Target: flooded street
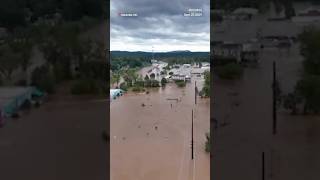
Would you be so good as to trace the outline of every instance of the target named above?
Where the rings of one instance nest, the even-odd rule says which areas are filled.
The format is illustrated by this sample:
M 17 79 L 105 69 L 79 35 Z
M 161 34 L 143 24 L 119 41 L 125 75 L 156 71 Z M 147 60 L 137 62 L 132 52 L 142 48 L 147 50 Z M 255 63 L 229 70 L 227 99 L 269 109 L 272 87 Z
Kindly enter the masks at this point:
M 106 169 L 108 168 L 107 146 L 105 142 L 101 137 L 101 132 L 105 130 L 107 114 L 106 109 L 108 102 L 100 97 L 83 98 L 56 95 L 50 101 L 42 105 L 38 108 L 33 108 L 29 111 L 19 113 L 22 116 L 18 119 L 8 119 L 6 126 L 0 129 L 0 165 L 1 179 L 8 180 L 16 180 L 20 179 L 29 180 L 38 180 L 42 179 L 51 180 L 69 180 L 73 179 L 80 180 L 86 180 L 91 179 L 100 180 L 104 180 L 108 178 Z
M 303 115 L 292 116 L 282 108 L 278 108 L 277 134 L 272 136 L 272 62 L 276 60 L 277 66 L 277 77 L 280 83 L 283 93 L 292 92 L 296 83 L 300 76 L 302 71 L 301 63 L 303 59 L 299 53 L 299 47 L 297 43 L 291 48 L 290 52 L 273 49 L 265 49 L 262 53 L 261 61 L 258 68 L 245 68 L 243 77 L 235 81 L 225 81 L 218 78 L 214 79 L 215 86 L 213 95 L 215 99 L 213 112 L 214 116 L 219 121 L 219 127 L 213 132 L 213 160 L 211 166 L 214 166 L 212 175 L 214 179 L 235 179 L 239 177 L 243 179 L 252 180 L 261 178 L 262 171 L 261 166 L 262 161 L 261 154 L 265 152 L 265 174 L 266 179 L 275 179 L 279 180 L 286 179 L 310 179 L 315 180 L 319 178 L 317 168 L 320 164 L 320 158 L 319 153 L 320 145 L 317 141 L 320 137 L 319 128 L 320 130 L 319 116 L 301 116 Z
M 165 88 L 159 88 L 151 89 L 149 94 L 143 93 L 139 94 L 129 93 L 111 102 L 110 108 L 111 118 L 111 140 L 110 145 L 111 155 L 111 180 L 164 180 L 181 180 L 196 179 L 209 180 L 210 176 L 210 156 L 205 151 L 205 133 L 209 131 L 210 100 L 198 98 L 196 106 L 194 96 L 194 79 L 191 83 L 187 83 L 186 88 L 178 88 L 175 83 L 168 83 Z M 194 129 L 195 159 L 191 161 L 191 136 L 192 108 L 194 111 Z M 202 88 L 203 80 L 197 79 L 197 83 L 199 90 Z

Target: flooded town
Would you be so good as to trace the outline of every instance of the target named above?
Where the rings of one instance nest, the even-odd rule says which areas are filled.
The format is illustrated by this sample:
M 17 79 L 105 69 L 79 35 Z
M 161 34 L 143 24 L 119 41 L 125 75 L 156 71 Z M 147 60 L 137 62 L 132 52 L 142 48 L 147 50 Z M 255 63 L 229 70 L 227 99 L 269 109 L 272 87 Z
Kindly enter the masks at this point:
M 111 140 L 110 144 L 111 154 L 111 179 L 135 179 L 139 180 L 156 179 L 210 179 L 210 157 L 205 147 L 207 139 L 205 134 L 210 132 L 210 99 L 199 96 L 195 89 L 203 90 L 205 82 L 204 73 L 210 71 L 210 63 L 203 63 L 203 67 L 192 66 L 189 64 L 173 65 L 175 68 L 167 74 L 160 75 L 163 69 L 169 63 L 154 61 L 152 66 L 143 68 L 138 72 L 142 77 L 154 74 L 155 79 L 167 78 L 168 83 L 162 87 L 154 88 L 149 88 L 142 92 L 119 92 L 114 97 L 111 92 L 110 114 Z M 184 87 L 180 87 L 173 81 L 180 80 L 187 82 Z M 191 148 L 192 139 L 192 125 L 193 124 L 194 151 L 193 153 Z M 194 156 L 192 160 L 192 152 Z
M 209 0 L 191 1 L 187 0 L 177 1 L 147 1 L 143 0 L 135 1 L 115 1 L 111 2 L 110 25 L 110 102 L 110 179 L 115 180 L 192 180 L 199 179 L 210 180 L 210 52 L 210 4 Z M 202 28 L 193 28 L 198 26 Z
M 213 30 L 211 37 L 211 47 L 213 54 L 214 73 L 213 80 L 214 87 L 213 91 L 212 114 L 216 124 L 213 132 L 213 145 L 211 166 L 214 167 L 211 175 L 213 179 L 298 179 L 319 179 L 317 168 L 320 164 L 318 151 L 320 146 L 319 141 L 319 124 L 320 116 L 316 113 L 319 109 L 319 104 L 308 105 L 312 99 L 319 102 L 319 94 L 318 79 L 308 80 L 309 76 L 317 74 L 315 70 L 311 71 L 308 64 L 314 56 L 319 47 L 311 43 L 320 41 L 319 36 L 311 36 L 318 33 L 320 13 L 319 6 L 309 2 L 292 3 L 284 6 L 267 2 L 268 9 L 263 11 L 257 8 L 236 5 L 232 11 L 228 11 L 223 8 L 219 9 L 212 9 L 212 13 L 217 17 L 211 26 Z M 309 65 L 316 69 L 315 65 Z

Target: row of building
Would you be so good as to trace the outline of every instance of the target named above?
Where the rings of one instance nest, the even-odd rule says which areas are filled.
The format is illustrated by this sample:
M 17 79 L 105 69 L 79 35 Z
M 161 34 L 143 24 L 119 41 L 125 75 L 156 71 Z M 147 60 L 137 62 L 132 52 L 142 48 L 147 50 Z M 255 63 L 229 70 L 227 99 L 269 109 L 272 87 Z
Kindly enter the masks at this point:
M 170 66 L 170 71 L 165 68 L 168 67 L 168 63 L 160 61 L 154 60 L 152 60 L 152 68 L 148 71 L 147 75 L 150 77 L 154 77 L 154 79 L 159 81 L 163 78 L 167 79 L 168 81 L 173 80 L 179 80 L 190 81 L 193 74 L 194 75 L 203 75 L 205 71 L 210 71 L 210 63 L 204 62 L 196 64 L 193 65 L 189 64 L 177 64 Z
M 275 36 L 261 36 L 257 39 L 254 39 L 242 42 L 236 42 L 216 41 L 212 41 L 211 46 L 213 54 L 214 62 L 219 64 L 218 60 L 225 60 L 227 59 L 235 62 L 242 63 L 258 63 L 260 58 L 260 52 L 265 48 L 272 48 L 285 49 L 289 50 L 292 45 L 297 41 L 296 37 L 283 36 L 279 35 L 278 36 L 274 35 Z

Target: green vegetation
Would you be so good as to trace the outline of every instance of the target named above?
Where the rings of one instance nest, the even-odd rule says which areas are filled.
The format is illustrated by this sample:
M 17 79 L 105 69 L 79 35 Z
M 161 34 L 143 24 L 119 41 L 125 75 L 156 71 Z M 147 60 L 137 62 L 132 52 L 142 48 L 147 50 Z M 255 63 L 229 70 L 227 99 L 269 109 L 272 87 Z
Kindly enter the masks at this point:
M 113 71 L 118 71 L 124 68 L 142 68 L 142 67 L 150 65 L 151 63 L 149 59 L 141 57 L 142 58 L 126 57 L 112 57 L 111 60 L 110 65 L 110 69 Z
M 210 97 L 210 73 L 208 70 L 207 73 L 206 71 L 204 75 L 205 81 L 204 86 L 202 90 L 200 92 L 200 96 L 203 97 Z
M 134 86 L 132 89 L 133 92 L 140 92 L 144 91 L 144 88 L 140 86 Z
M 175 82 L 178 87 L 185 87 L 186 86 L 186 82 L 183 80 L 176 80 Z
M 243 68 L 239 64 L 235 63 L 230 63 L 225 65 L 216 67 L 216 74 L 222 79 L 227 79 L 231 80 L 240 78 L 242 76 L 243 72 Z
M 99 93 L 99 83 L 89 78 L 81 78 L 83 79 L 79 79 L 74 82 L 71 88 L 71 93 L 75 95 L 88 94 L 90 94 L 95 93 L 93 94 Z
M 48 66 L 44 65 L 35 69 L 32 74 L 32 85 L 35 86 L 41 90 L 49 93 L 53 93 L 55 92 L 55 88 L 56 82 L 54 75 L 51 68 Z
M 76 94 L 81 94 L 89 91 L 93 93 L 99 92 L 106 88 L 107 78 L 107 65 L 105 58 L 104 45 L 100 42 L 89 38 L 83 35 L 86 31 L 103 22 L 104 15 L 107 11 L 106 1 L 100 0 L 28 0 L 24 1 L 20 0 L 15 1 L 5 0 L 1 2 L 0 11 L 0 27 L 7 30 L 0 45 L 0 79 L 5 80 L 2 85 L 12 85 L 12 74 L 20 68 L 26 75 L 15 84 L 24 85 L 28 85 L 27 80 L 31 78 L 31 84 L 42 90 L 53 93 L 56 87 L 60 82 L 74 80 L 75 82 L 70 90 Z M 35 55 L 33 50 L 40 50 L 44 57 L 43 65 L 34 69 L 31 77 L 27 77 L 27 71 L 32 64 L 31 58 Z M 84 82 L 89 82 L 95 84 L 103 84 L 96 87 L 99 89 L 94 91 L 93 84 L 89 87 L 85 87 Z M 77 86 L 80 90 L 75 90 Z
M 128 89 L 128 87 L 125 82 L 124 82 L 120 84 L 120 89 L 124 90 L 125 91 L 129 90 Z
M 165 86 L 167 82 L 166 78 L 162 78 L 161 81 L 161 85 L 164 86 Z
M 284 104 L 284 108 L 291 110 L 291 114 L 297 114 L 299 110 L 299 105 L 303 106 L 303 114 L 312 113 L 319 113 L 320 109 L 320 55 L 319 51 L 320 45 L 320 30 L 314 28 L 310 28 L 305 30 L 300 36 L 301 46 L 301 53 L 304 58 L 303 65 L 304 72 L 301 78 L 297 83 L 295 87 L 294 92 L 289 94 L 285 96 Z
M 145 82 L 144 86 L 147 87 L 160 87 L 159 81 L 155 80 L 151 79 L 153 80 L 149 80 L 145 81 Z

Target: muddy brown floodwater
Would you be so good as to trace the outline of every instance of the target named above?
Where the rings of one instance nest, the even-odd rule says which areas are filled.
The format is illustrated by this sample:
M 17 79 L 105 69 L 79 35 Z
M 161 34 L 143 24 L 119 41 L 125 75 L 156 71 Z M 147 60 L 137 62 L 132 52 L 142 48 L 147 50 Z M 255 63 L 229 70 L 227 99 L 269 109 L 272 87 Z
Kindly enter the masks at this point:
M 188 83 L 185 88 L 179 88 L 173 83 L 168 83 L 165 88 L 149 89 L 150 93 L 128 93 L 121 97 L 111 102 L 110 106 L 111 120 L 111 140 L 110 145 L 111 155 L 111 180 L 189 180 L 193 179 L 210 180 L 210 156 L 205 151 L 205 133 L 209 131 L 210 100 L 198 98 L 197 104 L 195 106 L 194 93 L 194 81 L 197 80 L 197 85 L 200 90 L 204 80 L 193 78 L 192 82 Z M 195 159 L 191 160 L 191 120 L 192 108 L 194 111 L 194 129 Z M 167 99 L 174 99 L 179 98 L 179 101 Z

